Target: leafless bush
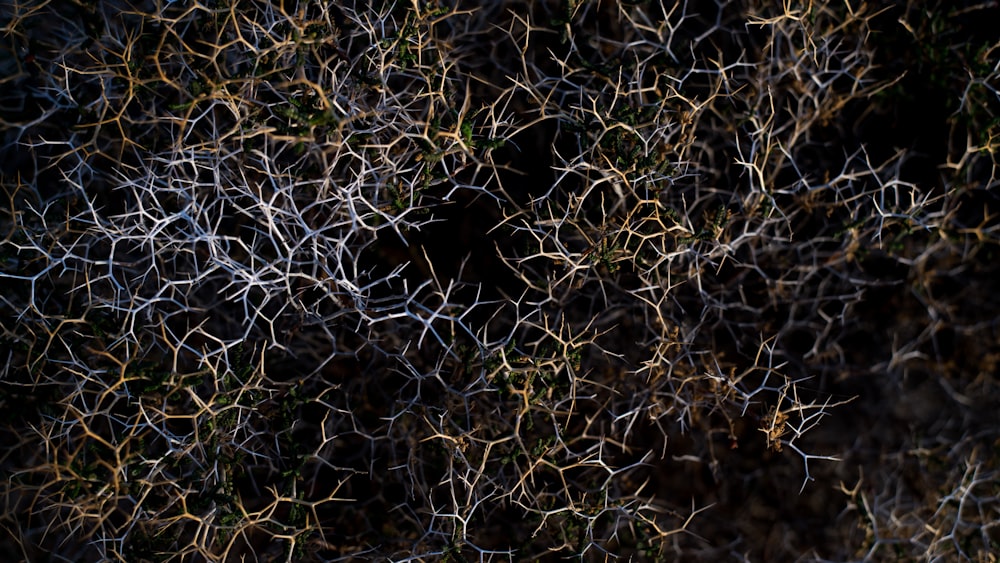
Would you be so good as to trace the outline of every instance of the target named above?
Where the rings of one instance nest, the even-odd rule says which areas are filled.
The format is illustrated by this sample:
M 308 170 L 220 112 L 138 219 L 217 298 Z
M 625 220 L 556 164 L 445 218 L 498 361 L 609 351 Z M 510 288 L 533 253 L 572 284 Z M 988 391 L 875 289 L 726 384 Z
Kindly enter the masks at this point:
M 996 162 L 998 67 L 996 38 L 975 25 L 997 13 L 993 3 L 927 7 L 841 3 L 527 1 L 489 2 L 201 2 L 32 0 L 3 8 L 2 174 L 0 336 L 5 548 L 12 558 L 121 561 L 634 559 L 989 560 L 998 547 L 996 335 Z M 898 132 L 922 115 L 929 125 L 911 140 Z M 912 90 L 920 85 L 946 107 L 922 106 Z

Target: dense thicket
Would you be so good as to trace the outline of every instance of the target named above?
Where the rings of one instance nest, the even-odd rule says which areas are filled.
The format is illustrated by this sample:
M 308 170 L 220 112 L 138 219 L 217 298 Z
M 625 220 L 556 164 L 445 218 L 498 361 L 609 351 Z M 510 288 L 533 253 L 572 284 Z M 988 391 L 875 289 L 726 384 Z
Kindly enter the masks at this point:
M 0 5 L 0 186 L 0 454 L 4 559 L 38 561 L 624 560 L 994 560 L 1000 549 L 1000 327 L 997 151 L 1000 146 L 1000 7 L 994 2 L 700 1 L 509 0 L 505 1 L 24 0 Z

